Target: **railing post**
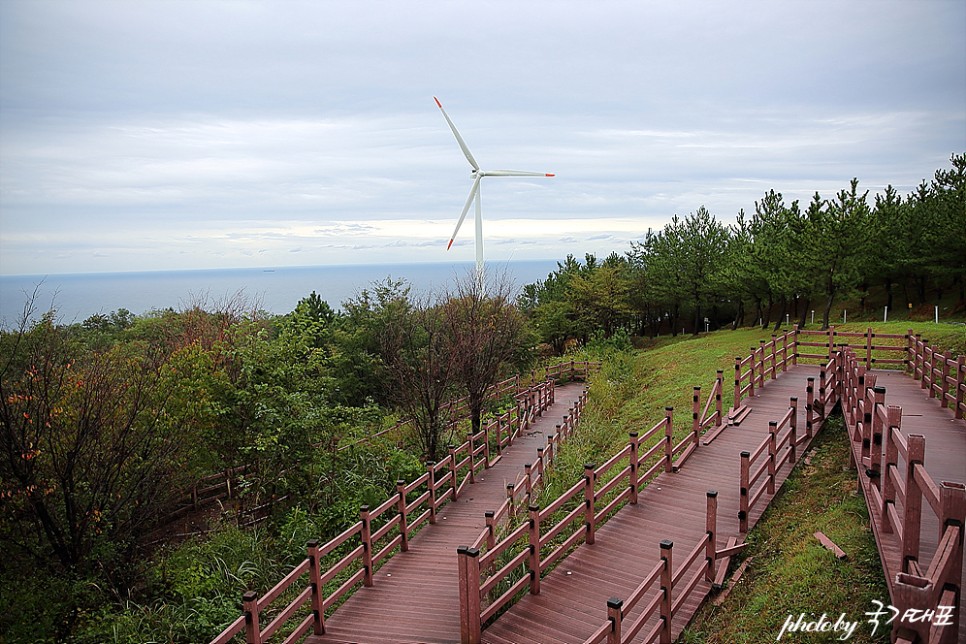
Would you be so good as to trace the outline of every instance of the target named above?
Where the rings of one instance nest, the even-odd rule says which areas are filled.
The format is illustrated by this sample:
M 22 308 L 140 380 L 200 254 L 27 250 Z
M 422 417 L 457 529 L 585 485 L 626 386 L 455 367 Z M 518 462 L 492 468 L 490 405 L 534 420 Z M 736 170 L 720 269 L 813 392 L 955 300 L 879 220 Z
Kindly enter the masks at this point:
M 866 334 L 866 356 L 865 363 L 866 369 L 871 369 L 873 360 L 872 359 L 872 339 L 874 335 L 871 327 L 868 327 Z
M 637 504 L 639 491 L 639 444 L 637 432 L 629 432 L 629 439 L 630 452 L 629 457 L 629 466 L 630 470 L 629 475 L 630 499 L 630 504 Z
M 912 329 L 908 329 L 906 335 L 906 345 L 907 343 L 906 351 L 905 370 L 909 372 L 914 380 L 916 376 L 915 359 L 915 337 Z
M 663 565 L 661 575 L 661 588 L 662 596 L 660 604 L 660 617 L 662 621 L 662 626 L 660 632 L 660 644 L 672 644 L 672 631 L 671 627 L 672 617 L 672 582 L 673 578 L 672 559 L 673 541 L 664 539 L 660 543 L 661 557 Z
M 608 635 L 607 644 L 622 644 L 622 623 L 623 613 L 622 611 L 623 601 L 617 598 L 611 598 L 607 600 L 607 609 L 608 619 L 611 623 L 611 630 Z
M 790 360 L 788 339 L 790 334 L 787 330 L 783 335 L 782 343 L 783 347 L 782 373 L 787 372 Z
M 922 492 L 915 478 L 915 467 L 923 465 L 925 452 L 925 440 L 923 436 L 918 434 L 912 434 L 907 437 L 908 456 L 905 475 L 906 481 L 906 495 L 903 520 L 901 572 L 908 573 L 912 562 L 918 563 L 920 539 Z
M 467 436 L 467 441 L 469 449 L 469 480 L 471 484 L 475 484 L 475 443 L 473 434 L 471 429 Z
M 488 551 L 495 547 L 496 543 L 496 534 L 495 511 L 491 510 L 486 510 L 484 514 L 487 533 L 486 540 L 486 545 Z
M 490 428 L 495 423 L 491 422 L 484 425 L 484 444 L 483 448 L 484 464 L 484 469 L 489 469 L 491 465 L 490 460 Z
M 835 334 L 834 329 L 834 325 L 830 325 L 827 330 L 828 359 L 830 360 L 833 356 L 834 340 L 834 336 Z
M 757 350 L 754 346 L 750 348 L 749 371 L 749 391 L 748 396 L 752 399 L 755 395 L 756 378 L 757 378 L 755 371 L 757 354 Z
M 527 502 L 529 503 L 532 497 L 533 484 L 532 475 L 532 463 L 524 463 L 525 477 L 525 486 Z
M 809 440 L 814 436 L 814 403 L 815 399 L 814 392 L 814 377 L 807 377 L 806 398 L 806 435 Z
M 700 423 L 700 415 L 701 411 L 700 406 L 700 402 L 701 386 L 693 386 L 692 411 L 692 443 L 697 447 Z
M 398 497 L 399 495 L 397 510 L 400 517 L 400 525 L 399 530 L 401 537 L 401 552 L 407 552 L 409 547 L 408 524 L 408 519 L 406 493 L 405 489 L 407 484 L 402 480 L 397 480 L 396 484 Z
M 430 511 L 429 522 L 431 524 L 435 524 L 437 520 L 437 497 L 436 492 L 437 488 L 435 480 L 435 461 L 427 461 L 428 480 L 427 482 L 429 489 L 429 507 Z
M 458 473 L 456 453 L 456 447 L 453 445 L 448 445 L 448 457 L 450 465 L 452 494 L 453 501 L 456 501 L 458 497 L 458 491 L 460 482 L 458 477 Z
M 958 526 L 958 539 L 954 547 L 949 568 L 950 572 L 946 578 L 937 580 L 938 584 L 946 590 L 951 588 L 954 592 L 955 604 L 962 604 L 962 585 L 960 572 L 963 568 L 964 552 L 964 529 L 966 529 L 966 488 L 963 484 L 943 481 L 940 487 L 940 505 L 942 515 L 940 519 L 943 525 L 940 541 L 945 531 Z M 945 627 L 943 642 L 955 642 L 963 616 L 961 608 L 953 607 L 953 622 Z
M 541 483 L 543 480 L 544 472 L 545 468 L 544 459 L 545 451 L 543 446 L 536 447 L 537 457 L 537 474 Z
M 775 494 L 776 465 L 777 455 L 777 421 L 769 421 L 768 426 L 768 457 L 767 470 L 768 474 L 767 483 L 767 493 L 771 495 Z
M 479 644 L 481 640 L 481 608 L 479 584 L 480 574 L 478 549 L 460 545 L 457 549 L 459 569 L 460 617 L 461 644 Z
M 717 370 L 716 375 L 715 395 L 716 403 L 716 409 L 717 417 L 716 426 L 721 426 L 723 423 L 723 370 Z
M 770 356 L 771 368 L 770 379 L 774 379 L 777 378 L 777 337 L 774 333 L 771 336 L 771 349 Z
M 866 458 L 871 459 L 873 414 L 875 396 L 873 392 L 866 386 L 864 368 L 860 367 L 860 371 L 858 387 L 858 414 L 861 414 L 862 430 L 862 443 L 861 456 L 863 460 L 862 466 Z M 872 397 L 873 403 L 869 404 L 869 397 Z
M 883 521 L 882 526 L 884 533 L 893 533 L 893 528 L 888 514 L 889 504 L 895 505 L 895 485 L 894 476 L 899 472 L 893 473 L 893 469 L 898 467 L 898 448 L 896 441 L 895 432 L 899 431 L 901 420 L 902 407 L 894 406 L 888 406 L 888 422 L 885 432 L 884 442 L 885 446 L 885 457 L 884 472 L 882 476 L 882 505 L 880 509 L 880 513 Z
M 313 539 L 308 541 L 306 545 L 307 553 L 310 564 L 309 572 L 311 592 L 311 602 L 313 614 L 313 632 L 316 636 L 324 634 L 324 603 L 323 590 L 321 582 L 321 574 L 319 552 L 319 539 Z
M 792 468 L 797 461 L 797 426 L 798 398 L 796 397 L 790 397 L 790 408 L 792 412 L 789 423 L 790 431 L 789 443 L 790 445 L 790 458 Z
M 946 393 L 949 386 L 950 366 L 952 359 L 952 354 L 950 351 L 946 351 L 942 357 L 942 363 L 940 391 L 940 404 L 943 409 L 949 407 Z
M 246 644 L 262 644 L 259 622 L 259 611 L 257 603 L 257 594 L 253 591 L 247 591 L 243 596 L 243 607 L 245 618 L 245 630 Z
M 962 419 L 964 414 L 963 410 L 964 396 L 966 396 L 966 355 L 960 355 L 957 362 L 957 376 L 954 383 L 955 389 L 955 400 L 954 415 L 956 419 Z
M 710 489 L 707 493 L 706 524 L 706 533 L 707 537 L 706 550 L 706 566 L 705 577 L 708 582 L 713 582 L 715 577 L 716 569 L 716 527 L 717 505 L 717 491 Z
M 928 600 L 937 593 L 931 580 L 915 574 L 899 573 L 895 578 L 893 593 L 894 602 L 901 615 L 919 615 L 930 614 L 935 611 L 936 605 Z M 892 623 L 891 641 L 897 641 L 901 638 L 906 641 L 920 643 L 935 642 L 930 639 L 931 620 L 927 619 L 911 620 L 907 621 L 897 618 Z
M 873 388 L 874 402 L 872 412 L 872 420 L 870 462 L 867 474 L 872 480 L 872 482 L 880 491 L 882 490 L 881 471 L 881 463 L 883 455 L 883 427 L 882 416 L 878 413 L 878 409 L 885 406 L 885 400 L 886 388 L 877 386 Z
M 665 472 L 671 473 L 672 469 L 673 449 L 673 407 L 665 407 Z
M 821 403 L 821 410 L 819 414 L 820 419 L 824 420 L 826 417 L 826 407 L 828 400 L 826 396 L 827 382 L 826 366 L 821 367 L 819 379 L 819 393 L 818 397 Z
M 515 503 L 514 493 L 515 485 L 512 483 L 506 483 L 506 493 L 508 501 L 508 511 L 511 516 L 515 516 L 516 512 Z
M 584 485 L 585 507 L 585 523 L 586 533 L 585 542 L 589 545 L 595 543 L 595 486 L 596 482 L 595 465 L 587 462 L 584 466 Z
M 741 533 L 747 533 L 748 528 L 750 473 L 750 451 L 742 451 L 740 454 L 740 478 L 739 501 L 739 510 L 738 514 L 739 522 L 739 529 Z
M 799 324 L 795 323 L 793 327 L 793 334 L 791 364 L 796 367 L 799 351 L 799 337 L 800 331 Z
M 536 595 L 540 593 L 540 571 L 541 567 L 540 562 L 540 508 L 536 505 L 528 505 L 529 517 L 529 549 L 528 564 L 530 579 L 530 593 Z
M 371 534 L 371 522 L 368 505 L 362 505 L 360 509 L 360 519 L 362 523 L 360 538 L 363 547 L 363 551 L 362 555 L 364 571 L 364 586 L 369 587 L 373 585 L 373 558 Z
M 734 398 L 733 407 L 736 411 L 740 406 L 741 394 L 741 357 L 735 357 L 735 364 L 734 369 L 735 373 L 734 380 Z

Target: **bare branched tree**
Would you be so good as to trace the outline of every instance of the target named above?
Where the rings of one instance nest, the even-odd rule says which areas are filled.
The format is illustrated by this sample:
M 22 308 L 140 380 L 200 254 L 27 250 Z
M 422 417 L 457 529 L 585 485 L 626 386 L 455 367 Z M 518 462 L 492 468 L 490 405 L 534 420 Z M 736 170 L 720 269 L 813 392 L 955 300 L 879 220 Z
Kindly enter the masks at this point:
M 434 304 L 427 298 L 419 302 L 399 302 L 385 317 L 385 325 L 380 334 L 382 359 L 387 369 L 388 379 L 394 388 L 393 395 L 398 407 L 410 418 L 416 429 L 416 437 L 426 457 L 434 461 L 441 456 L 445 447 L 444 436 L 448 417 L 444 412 L 445 405 L 455 395 L 454 380 L 458 365 L 441 307 Z
M 52 552 L 64 569 L 88 566 L 93 545 L 100 537 L 117 545 L 131 542 L 140 529 L 158 515 L 178 480 L 182 440 L 161 428 L 167 394 L 161 385 L 164 356 L 144 346 L 116 348 L 101 352 L 86 351 L 73 339 L 72 328 L 56 325 L 51 312 L 30 326 L 25 321 L 15 333 L 5 333 L 0 340 L 0 501 L 4 517 L 0 537 L 10 545 L 33 552 L 42 561 Z M 37 544 L 45 544 L 41 551 L 33 551 Z
M 455 376 L 467 395 L 473 433 L 481 429 L 483 408 L 488 390 L 510 371 L 526 348 L 525 319 L 515 304 L 516 294 L 510 278 L 505 274 L 487 274 L 487 287 L 485 291 L 474 275 L 457 281 L 454 290 L 442 306 L 446 329 L 452 348 Z

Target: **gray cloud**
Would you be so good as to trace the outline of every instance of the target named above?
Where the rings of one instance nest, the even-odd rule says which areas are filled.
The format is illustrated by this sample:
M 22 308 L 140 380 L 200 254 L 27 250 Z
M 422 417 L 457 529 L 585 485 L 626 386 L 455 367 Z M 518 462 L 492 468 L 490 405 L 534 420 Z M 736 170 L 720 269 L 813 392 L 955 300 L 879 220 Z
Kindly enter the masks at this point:
M 570 252 L 626 250 L 626 241 L 702 205 L 726 221 L 772 188 L 801 201 L 843 188 L 854 175 L 873 191 L 891 183 L 906 192 L 966 147 L 966 5 L 952 0 L 900 1 L 681 2 L 677 3 L 477 2 L 470 22 L 461 3 L 159 2 L 6 0 L 0 11 L 0 274 L 60 272 L 202 267 L 299 262 L 374 262 L 427 260 L 437 247 L 440 261 L 472 257 L 472 227 L 466 226 L 449 256 L 442 251 L 470 186 L 469 169 L 430 97 L 438 95 L 484 167 L 553 171 L 554 180 L 487 180 L 483 195 L 488 247 L 499 260 L 515 252 L 554 258 Z M 500 238 L 503 221 L 535 221 L 526 238 Z M 598 220 L 601 231 L 560 234 L 555 222 Z M 607 229 L 605 219 L 639 219 L 641 231 Z

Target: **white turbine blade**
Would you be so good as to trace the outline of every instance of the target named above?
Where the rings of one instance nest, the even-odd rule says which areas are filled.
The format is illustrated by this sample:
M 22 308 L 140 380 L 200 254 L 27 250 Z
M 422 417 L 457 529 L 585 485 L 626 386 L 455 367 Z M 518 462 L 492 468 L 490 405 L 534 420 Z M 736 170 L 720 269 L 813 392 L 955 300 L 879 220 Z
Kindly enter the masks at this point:
M 446 249 L 449 250 L 452 245 L 459 230 L 479 190 L 480 186 L 481 177 L 478 175 L 475 179 L 472 187 L 456 226 Z
M 452 131 L 459 145 L 468 161 L 474 170 L 480 170 L 479 166 L 459 132 L 454 124 L 442 106 L 438 98 L 434 97 L 435 100 L 445 119 Z
M 534 172 L 510 170 L 502 170 L 490 171 L 485 171 L 485 176 L 508 177 L 526 176 L 545 177 L 555 177 L 553 173 Z

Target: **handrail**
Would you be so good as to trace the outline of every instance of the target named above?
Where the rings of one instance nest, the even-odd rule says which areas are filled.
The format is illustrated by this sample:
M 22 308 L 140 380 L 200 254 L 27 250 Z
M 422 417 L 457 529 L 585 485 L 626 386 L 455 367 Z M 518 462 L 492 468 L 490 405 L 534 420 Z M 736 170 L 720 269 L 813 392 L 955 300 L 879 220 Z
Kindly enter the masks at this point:
M 777 474 L 787 462 L 793 466 L 796 461 L 797 447 L 811 438 L 808 434 L 799 438 L 797 431 L 798 398 L 791 396 L 788 409 L 779 421 L 769 421 L 769 434 L 753 452 L 745 450 L 740 453 L 739 476 L 739 529 L 741 533 L 748 533 L 750 512 L 765 494 L 775 495 Z M 767 473 L 763 484 L 756 487 L 756 482 Z
M 718 560 L 740 552 L 748 545 L 743 543 L 721 549 L 717 548 L 717 491 L 707 491 L 705 534 L 679 564 L 673 560 L 674 543 L 668 539 L 660 542 L 660 561 L 646 574 L 641 582 L 626 600 L 612 598 L 606 601 L 606 620 L 582 644 L 624 644 L 632 642 L 671 642 L 673 618 L 686 600 L 705 582 L 708 586 L 701 594 L 706 595 L 711 591 Z M 653 592 L 653 596 L 640 614 L 630 621 L 630 613 L 645 596 Z M 637 636 L 651 621 L 655 622 L 641 639 Z
M 844 352 L 847 397 L 843 395 L 844 414 L 850 426 L 851 451 L 871 514 L 883 533 L 894 535 L 900 550 L 900 569 L 894 579 L 892 603 L 901 611 L 924 608 L 935 610 L 948 592 L 954 597 L 960 592 L 960 571 L 963 559 L 963 525 L 966 520 L 966 486 L 961 482 L 936 482 L 924 467 L 925 437 L 917 434 L 904 434 L 901 428 L 902 412 L 901 407 L 886 405 L 886 389 L 875 384 L 875 374 L 868 373 L 851 349 Z M 953 360 L 947 353 L 937 362 L 938 353 L 909 331 L 907 367 L 911 374 L 939 397 L 943 408 L 950 402 L 959 405 L 953 393 L 935 379 L 940 374 L 944 383 L 961 388 L 963 358 Z M 942 629 L 916 623 L 896 622 L 893 628 L 893 639 L 897 641 L 922 642 L 946 641 L 951 632 L 953 640 L 961 618 L 955 610 L 949 624 Z M 940 543 L 925 573 L 919 560 L 923 499 L 939 520 L 941 527 Z
M 244 614 L 216 637 L 212 644 L 223 644 L 244 630 L 247 644 L 260 644 L 276 633 L 311 600 L 313 613 L 303 617 L 287 637 L 291 640 L 312 631 L 316 634 L 324 633 L 325 613 L 359 585 L 370 586 L 374 583 L 374 569 L 396 552 L 408 552 L 410 535 L 423 523 L 435 524 L 439 510 L 447 501 L 459 499 L 467 484 L 474 483 L 477 470 L 492 466 L 502 452 L 501 423 L 489 423 L 476 434 L 469 434 L 463 444 L 449 447 L 447 456 L 437 463 L 428 463 L 425 472 L 410 482 L 397 481 L 397 492 L 373 508 L 361 506 L 359 521 L 325 544 L 319 545 L 318 539 L 307 543 L 308 556 L 268 592 L 260 596 L 251 590 L 243 598 Z M 528 425 L 529 419 L 542 414 L 554 402 L 554 384 L 553 380 L 540 382 L 516 394 L 518 417 L 517 430 L 508 427 L 506 445 Z M 280 609 L 266 627 L 260 627 L 260 615 L 308 573 L 309 578 L 295 599 Z M 357 535 L 360 543 L 340 559 L 323 570 L 322 559 L 335 552 Z M 355 565 L 359 566 L 329 596 L 324 596 L 324 588 Z M 495 430 L 496 458 L 489 460 L 490 430 Z M 584 406 L 581 402 L 572 411 L 577 414 Z

